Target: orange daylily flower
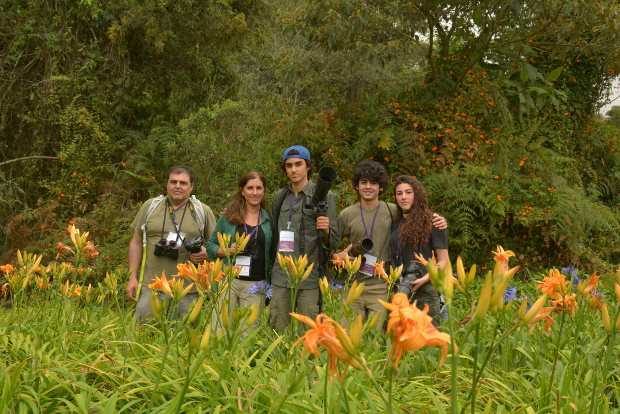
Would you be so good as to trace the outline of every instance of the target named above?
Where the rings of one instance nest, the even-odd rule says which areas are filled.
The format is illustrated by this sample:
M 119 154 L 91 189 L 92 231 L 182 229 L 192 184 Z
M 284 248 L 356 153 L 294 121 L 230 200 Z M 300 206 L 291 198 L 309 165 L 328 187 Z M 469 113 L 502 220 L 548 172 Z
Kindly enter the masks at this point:
M 377 261 L 374 268 L 374 275 L 379 277 L 385 281 L 389 280 L 388 279 L 388 276 L 385 270 L 385 265 L 384 261 Z
M 345 264 L 345 260 L 342 257 L 335 254 L 333 254 L 332 257 L 331 261 L 333 265 L 336 269 L 343 269 Z
M 169 296 L 172 296 L 172 290 L 168 280 L 164 272 L 158 277 L 154 278 L 152 282 L 147 286 L 153 290 L 157 290 Z
M 311 327 L 306 332 L 296 343 L 303 342 L 304 348 L 310 353 L 316 356 L 320 356 L 319 346 L 326 349 L 328 356 L 328 371 L 330 376 L 334 376 L 339 374 L 337 363 L 339 360 L 353 366 L 360 366 L 354 359 L 352 354 L 347 350 L 339 338 L 339 329 L 341 337 L 344 330 L 335 321 L 325 314 L 319 314 L 314 320 L 304 315 L 291 312 L 290 316 Z
M 397 293 L 389 303 L 379 300 L 390 312 L 387 328 L 387 332 L 392 336 L 392 347 L 390 352 L 390 356 L 393 366 L 397 367 L 404 353 L 408 351 L 414 351 L 429 346 L 435 346 L 440 348 L 441 352 L 440 361 L 440 365 L 444 363 L 448 350 L 448 346 L 450 342 L 450 335 L 439 331 L 432 323 L 432 319 L 428 314 L 428 305 L 425 306 L 423 310 L 418 309 L 415 304 L 409 304 L 406 294 L 401 293 Z
M 563 295 L 557 298 L 552 300 L 553 308 L 557 311 L 566 311 L 572 316 L 574 316 L 576 310 L 577 304 L 576 300 L 576 296 L 573 292 L 573 294 L 569 294 Z
M 13 265 L 11 264 L 7 264 L 0 266 L 0 272 L 7 274 L 13 272 L 15 269 Z
M 515 253 L 510 250 L 504 250 L 502 246 L 498 245 L 495 251 L 491 252 L 494 254 L 494 259 L 496 263 L 496 267 L 505 271 L 508 269 L 508 264 L 510 257 L 515 257 Z
M 84 247 L 84 251 L 89 259 L 93 259 L 99 255 L 99 252 L 96 247 L 92 241 L 88 241 Z
M 553 298 L 564 294 L 568 292 L 569 288 L 568 282 L 563 274 L 561 274 L 559 270 L 555 269 L 551 269 L 546 277 L 540 282 L 538 282 L 538 288 L 545 294 Z
M 187 278 L 193 281 L 199 290 L 204 292 L 210 290 L 213 283 L 216 283 L 221 281 L 224 275 L 223 267 L 223 263 L 221 259 L 217 259 L 214 261 L 204 261 L 197 266 L 190 262 L 176 265 L 179 278 Z

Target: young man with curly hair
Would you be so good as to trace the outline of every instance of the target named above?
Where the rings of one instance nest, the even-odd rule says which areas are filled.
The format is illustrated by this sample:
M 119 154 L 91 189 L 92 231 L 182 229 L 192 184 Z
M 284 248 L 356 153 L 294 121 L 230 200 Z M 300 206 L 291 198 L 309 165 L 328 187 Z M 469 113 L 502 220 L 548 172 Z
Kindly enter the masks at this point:
M 387 300 L 387 285 L 382 279 L 375 276 L 375 264 L 380 261 L 389 262 L 391 254 L 390 247 L 390 239 L 393 223 L 400 221 L 400 213 L 396 205 L 380 200 L 380 196 L 388 186 L 388 175 L 384 166 L 375 160 L 364 160 L 357 164 L 351 183 L 358 194 L 359 201 L 341 211 L 338 217 L 337 227 L 339 238 L 343 240 L 348 240 L 349 245 L 336 255 L 342 257 L 350 253 L 351 247 L 360 245 L 362 241 L 366 239 L 366 245 L 372 244 L 371 248 L 363 254 L 364 262 L 359 272 L 355 275 L 355 279 L 364 283 L 364 293 L 351 305 L 354 310 L 366 318 L 375 315 L 377 328 L 382 328 L 386 315 L 385 308 L 380 304 L 379 299 Z M 446 228 L 446 223 L 444 217 L 434 216 L 435 225 Z

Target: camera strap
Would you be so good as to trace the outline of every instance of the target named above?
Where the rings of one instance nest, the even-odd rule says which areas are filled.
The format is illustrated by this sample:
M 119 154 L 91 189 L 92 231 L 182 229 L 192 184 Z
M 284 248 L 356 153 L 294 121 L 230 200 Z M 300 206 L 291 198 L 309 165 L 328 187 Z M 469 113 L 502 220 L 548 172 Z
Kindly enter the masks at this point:
M 370 228 L 369 230 L 365 221 L 363 209 L 361 205 L 362 204 L 359 204 L 360 214 L 362 224 L 364 228 L 365 234 L 365 238 L 372 239 L 372 236 L 376 220 L 380 207 L 381 204 L 378 204 L 373 217 Z
M 169 203 L 168 199 L 166 199 L 166 209 L 169 213 L 176 233 L 176 242 L 178 243 L 180 236 L 181 232 L 181 228 L 183 223 L 188 204 L 189 201 L 186 201 L 183 211 L 180 223 L 178 225 L 175 218 L 174 210 Z M 164 214 L 164 218 L 162 226 L 161 237 L 162 239 L 164 233 L 166 217 L 166 214 Z

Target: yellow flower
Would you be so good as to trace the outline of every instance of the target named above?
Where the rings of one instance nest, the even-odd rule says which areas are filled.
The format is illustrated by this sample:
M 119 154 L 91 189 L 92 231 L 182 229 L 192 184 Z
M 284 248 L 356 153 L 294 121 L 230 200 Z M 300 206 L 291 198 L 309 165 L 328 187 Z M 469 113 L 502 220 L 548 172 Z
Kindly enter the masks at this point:
M 198 299 L 195 300 L 194 305 L 191 312 L 189 313 L 187 318 L 187 322 L 191 324 L 192 323 L 197 319 L 200 314 L 204 301 L 204 297 L 199 295 Z
M 350 287 L 346 298 L 344 303 L 348 306 L 352 304 L 354 302 L 361 296 L 365 288 L 364 283 L 362 283 L 354 280 Z
M 44 290 L 49 288 L 49 281 L 47 277 L 37 276 L 35 278 L 35 282 L 38 289 Z
M 620 302 L 620 284 L 618 283 L 614 283 L 614 291 L 615 289 L 616 300 Z
M 485 316 L 488 311 L 490 305 L 493 285 L 493 281 L 490 271 L 486 276 L 485 280 L 481 289 L 479 298 L 474 315 L 474 318 L 481 319 Z
M 603 304 L 600 310 L 602 323 L 604 327 L 607 332 L 611 332 L 611 321 L 608 309 L 607 304 Z
M 547 320 L 547 325 L 549 328 L 552 322 L 553 324 L 553 320 L 549 314 L 553 311 L 553 307 L 544 307 L 547 298 L 544 294 L 538 298 L 535 303 L 531 306 L 529 310 L 525 311 L 524 310 L 527 304 L 527 300 L 523 302 L 519 313 L 521 318 L 522 323 L 529 326 L 531 330 L 537 321 L 541 320 Z
M 193 287 L 193 283 L 191 283 L 186 286 L 184 280 L 180 278 L 172 278 L 169 282 L 170 287 L 173 299 L 178 301 L 184 297 L 190 292 Z
M 329 295 L 329 282 L 326 276 L 324 276 L 319 279 L 319 288 L 322 295 L 325 296 Z
M 474 263 L 471 267 L 468 273 L 466 273 L 463 262 L 460 256 L 458 256 L 456 261 L 457 273 L 457 288 L 463 293 L 468 290 L 468 287 L 472 284 L 475 279 L 476 271 L 476 266 Z
M 235 248 L 235 254 L 239 254 L 244 251 L 250 239 L 249 235 L 245 233 L 236 233 L 235 236 L 235 242 L 234 240 Z
M 231 239 L 231 236 L 228 234 L 218 232 L 217 235 L 218 245 L 221 250 L 224 254 L 226 256 L 231 256 L 233 252 L 229 247 Z
M 279 265 L 289 277 L 295 286 L 297 285 L 309 277 L 313 269 L 314 265 L 313 263 L 308 264 L 308 259 L 306 255 L 303 255 L 296 258 L 278 253 L 277 258 Z

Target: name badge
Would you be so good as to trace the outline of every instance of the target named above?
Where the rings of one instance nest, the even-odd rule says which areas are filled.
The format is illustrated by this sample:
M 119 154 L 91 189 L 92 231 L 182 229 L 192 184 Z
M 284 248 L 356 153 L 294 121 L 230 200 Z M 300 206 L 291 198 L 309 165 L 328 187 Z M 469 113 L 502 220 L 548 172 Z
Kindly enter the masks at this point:
M 169 232 L 166 239 L 168 241 L 176 242 L 177 247 L 181 247 L 183 241 L 186 235 L 182 232 L 177 234 L 176 232 Z
M 294 252 L 295 243 L 294 242 L 295 237 L 294 236 L 294 232 L 285 230 L 281 230 L 279 238 L 278 249 L 279 252 L 289 253 Z
M 364 262 L 360 269 L 360 273 L 361 273 L 368 276 L 374 276 L 374 272 L 377 259 L 377 257 L 369 254 L 367 253 L 368 254 L 364 254 L 365 261 Z
M 249 256 L 237 256 L 235 261 L 235 265 L 239 267 L 241 270 L 239 274 L 239 276 L 244 276 L 249 277 L 250 275 L 251 263 L 251 257 Z

